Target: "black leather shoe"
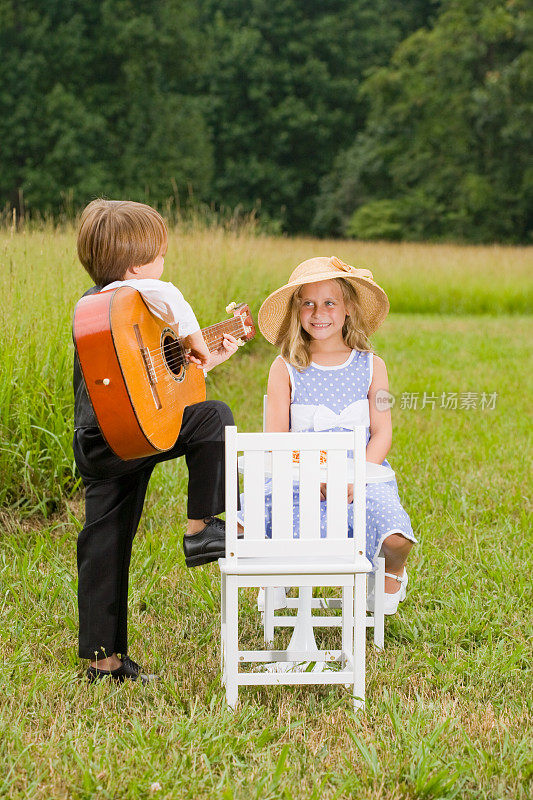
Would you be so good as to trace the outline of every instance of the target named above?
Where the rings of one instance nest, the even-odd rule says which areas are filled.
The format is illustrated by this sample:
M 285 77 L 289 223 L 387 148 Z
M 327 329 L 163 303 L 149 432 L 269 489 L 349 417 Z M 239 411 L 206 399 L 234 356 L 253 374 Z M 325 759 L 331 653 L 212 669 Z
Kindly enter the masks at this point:
M 157 679 L 158 675 L 144 673 L 139 665 L 127 656 L 124 656 L 120 667 L 114 670 L 102 670 L 96 667 L 90 666 L 87 670 L 87 677 L 90 684 L 108 677 L 117 682 L 121 683 L 127 680 L 137 681 L 138 680 L 145 684 Z
M 183 546 L 186 564 L 189 568 L 215 561 L 225 556 L 225 525 L 224 521 L 216 517 L 210 517 L 203 520 L 206 524 L 203 530 L 195 534 L 184 536 Z

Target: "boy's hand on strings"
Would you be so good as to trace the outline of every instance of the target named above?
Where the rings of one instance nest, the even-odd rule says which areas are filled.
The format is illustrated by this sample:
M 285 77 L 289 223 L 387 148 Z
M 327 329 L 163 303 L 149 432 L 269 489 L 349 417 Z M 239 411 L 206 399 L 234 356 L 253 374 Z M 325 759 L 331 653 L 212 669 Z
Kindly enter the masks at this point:
M 194 364 L 203 369 L 208 363 L 210 359 L 210 353 L 200 330 L 184 338 L 183 342 L 188 350 L 186 356 L 189 362 Z
M 352 504 L 354 497 L 354 492 L 353 494 L 354 485 L 350 483 L 347 488 L 347 500 L 348 504 Z M 326 500 L 327 488 L 327 483 L 320 483 L 320 489 L 321 501 Z
M 209 371 L 214 367 L 225 361 L 229 358 L 237 351 L 238 347 L 237 339 L 230 334 L 224 332 L 221 346 L 215 351 L 211 353 L 208 365 L 206 369 Z

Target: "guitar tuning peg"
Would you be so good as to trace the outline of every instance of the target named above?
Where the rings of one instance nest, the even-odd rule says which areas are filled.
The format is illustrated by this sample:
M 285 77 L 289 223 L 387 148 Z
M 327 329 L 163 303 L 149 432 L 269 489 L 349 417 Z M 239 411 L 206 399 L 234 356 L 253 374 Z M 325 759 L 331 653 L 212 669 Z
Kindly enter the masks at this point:
M 237 340 L 237 345 L 240 346 L 244 346 L 245 342 L 245 341 L 240 338 L 238 339 Z
M 237 303 L 233 301 L 227 306 L 226 307 L 226 313 L 228 313 L 228 314 L 233 312 L 237 306 Z

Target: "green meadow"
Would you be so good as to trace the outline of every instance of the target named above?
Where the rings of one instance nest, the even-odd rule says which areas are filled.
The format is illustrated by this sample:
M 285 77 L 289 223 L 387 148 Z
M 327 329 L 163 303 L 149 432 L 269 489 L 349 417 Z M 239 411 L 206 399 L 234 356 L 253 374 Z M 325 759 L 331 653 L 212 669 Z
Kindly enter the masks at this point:
M 261 301 L 306 257 L 333 254 L 356 266 L 370 268 L 391 299 L 391 313 L 372 341 L 385 360 L 394 397 L 392 464 L 419 542 L 409 558 L 409 595 L 397 615 L 386 620 L 385 651 L 377 653 L 367 641 L 367 707 L 355 716 L 348 690 L 335 687 L 241 689 L 237 712 L 227 711 L 219 673 L 219 582 L 217 565 L 187 571 L 180 546 L 185 523 L 186 471 L 181 462 L 161 466 L 155 471 L 133 553 L 130 592 L 130 653 L 162 678 L 156 686 L 86 686 L 77 652 L 75 538 L 83 523 L 83 501 L 72 457 L 71 320 L 74 303 L 91 282 L 75 258 L 75 231 L 50 229 L 0 234 L 0 475 L 0 732 L 0 798 L 334 798 L 520 800 L 531 797 L 531 564 L 530 489 L 532 252 L 532 248 L 435 246 L 276 238 L 215 228 L 171 233 L 164 277 L 180 286 L 204 326 L 224 318 L 228 301 L 247 301 L 256 317 Z M 259 430 L 267 373 L 276 351 L 259 336 L 208 376 L 208 396 L 228 402 L 241 429 Z M 261 629 L 252 591 L 244 599 L 243 640 L 256 641 Z

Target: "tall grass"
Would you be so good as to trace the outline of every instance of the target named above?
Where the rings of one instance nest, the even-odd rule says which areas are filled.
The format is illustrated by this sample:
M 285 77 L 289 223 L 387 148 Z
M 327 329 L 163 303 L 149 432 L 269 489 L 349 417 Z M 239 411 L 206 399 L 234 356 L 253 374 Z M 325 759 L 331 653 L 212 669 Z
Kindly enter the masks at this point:
M 18 506 L 21 513 L 51 513 L 78 488 L 71 451 L 72 411 L 71 368 L 72 357 L 71 322 L 73 307 L 91 281 L 76 260 L 74 230 L 49 227 L 17 233 L 0 232 L 0 354 L 2 369 L 0 380 L 0 505 Z M 239 233 L 213 227 L 208 230 L 190 227 L 183 233 L 171 232 L 164 277 L 177 283 L 194 307 L 201 324 L 206 325 L 223 318 L 225 305 L 232 299 L 247 301 L 255 314 L 266 295 L 284 281 L 300 260 L 319 254 L 336 254 L 354 265 L 372 269 L 378 282 L 388 291 L 393 313 L 446 314 L 523 314 L 531 307 L 531 249 L 492 247 L 468 247 L 379 244 L 256 236 L 247 228 Z M 264 345 L 259 338 L 247 347 L 255 362 L 264 359 Z M 235 388 L 237 404 L 245 393 L 247 377 L 242 375 L 242 389 Z

